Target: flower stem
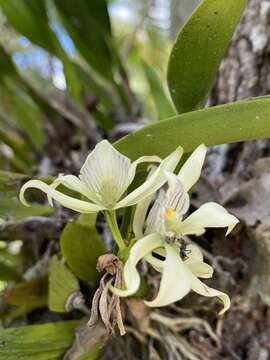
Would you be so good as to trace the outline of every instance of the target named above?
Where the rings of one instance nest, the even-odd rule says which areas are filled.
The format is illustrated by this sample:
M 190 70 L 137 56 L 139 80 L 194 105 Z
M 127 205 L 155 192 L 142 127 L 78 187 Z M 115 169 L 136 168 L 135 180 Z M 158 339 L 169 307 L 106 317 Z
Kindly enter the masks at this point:
M 125 249 L 126 247 L 117 223 L 116 214 L 114 210 L 110 211 L 105 211 L 105 216 L 108 224 L 115 240 L 118 246 L 120 251 Z

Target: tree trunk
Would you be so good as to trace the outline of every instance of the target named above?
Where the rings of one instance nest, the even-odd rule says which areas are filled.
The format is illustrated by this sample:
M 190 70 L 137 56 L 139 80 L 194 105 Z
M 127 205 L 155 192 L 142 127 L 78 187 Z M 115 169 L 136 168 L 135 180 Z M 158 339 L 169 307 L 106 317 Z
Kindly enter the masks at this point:
M 231 44 L 221 65 L 210 99 L 210 105 L 216 105 L 259 96 L 270 94 L 270 0 L 250 0 L 232 40 Z M 217 162 L 223 164 L 223 169 L 212 169 L 216 175 L 219 170 L 229 170 L 234 172 L 234 174 L 243 174 L 246 168 L 246 164 L 263 156 L 269 155 L 269 141 L 256 141 L 243 144 L 231 145 L 221 151 L 222 155 L 227 157 L 224 161 L 220 160 Z
M 233 307 L 225 319 L 223 331 L 223 336 L 228 352 L 234 358 L 253 360 L 270 358 L 270 350 L 264 346 L 263 342 L 269 337 L 269 318 L 264 314 L 267 308 L 264 304 L 270 305 L 270 201 L 270 140 L 259 140 L 250 142 L 218 146 L 209 151 L 208 162 L 205 172 L 206 185 L 201 182 L 198 189 L 199 199 L 197 205 L 203 201 L 200 197 L 202 193 L 205 200 L 214 199 L 206 190 L 209 185 L 218 190 L 217 199 L 231 212 L 240 218 L 242 224 L 234 234 L 226 240 L 226 244 L 219 239 L 214 241 L 214 255 L 229 259 L 234 266 L 229 269 L 231 275 L 235 273 L 236 259 L 242 259 L 246 264 L 246 271 L 244 277 L 245 285 L 241 286 L 241 277 L 234 285 L 235 292 L 239 297 L 239 291 L 244 292 L 244 297 L 240 300 L 242 304 L 237 310 Z M 253 97 L 269 95 L 270 91 L 270 0 L 250 0 L 221 65 L 218 74 L 209 102 L 211 106 L 237 101 Z M 260 294 L 260 301 L 255 297 Z
M 211 99 L 211 104 L 217 104 L 226 103 L 251 97 L 265 95 L 270 92 L 270 59 L 269 55 L 270 49 L 270 0 L 250 0 L 247 8 L 243 15 L 241 22 L 234 36 L 226 56 L 221 65 L 214 90 Z

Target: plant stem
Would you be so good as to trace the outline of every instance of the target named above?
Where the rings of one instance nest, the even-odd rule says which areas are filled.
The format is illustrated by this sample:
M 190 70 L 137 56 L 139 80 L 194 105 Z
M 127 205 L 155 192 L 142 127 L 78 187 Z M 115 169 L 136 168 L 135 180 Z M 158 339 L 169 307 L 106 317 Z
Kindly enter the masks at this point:
M 110 211 L 105 211 L 105 216 L 108 224 L 115 240 L 118 246 L 120 251 L 126 248 L 126 246 L 123 239 L 117 223 L 116 214 L 114 210 Z

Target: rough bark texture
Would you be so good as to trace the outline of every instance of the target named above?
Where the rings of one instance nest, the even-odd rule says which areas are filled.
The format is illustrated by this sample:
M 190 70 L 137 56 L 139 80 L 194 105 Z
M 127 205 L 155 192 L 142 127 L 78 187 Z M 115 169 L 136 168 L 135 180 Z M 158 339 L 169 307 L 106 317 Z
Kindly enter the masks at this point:
M 263 96 L 270 93 L 270 0 L 250 0 L 248 6 L 236 31 L 226 56 L 221 64 L 219 72 L 210 100 L 210 105 L 215 105 L 258 96 Z M 233 170 L 234 174 L 243 174 L 245 171 L 246 164 L 263 156 L 269 155 L 269 141 L 256 141 L 244 144 L 232 145 L 218 150 L 219 153 L 228 160 L 219 159 L 217 163 L 222 169 L 213 169 L 214 173 L 224 170 Z
M 216 147 L 210 151 L 209 162 L 205 170 L 206 177 L 214 187 L 218 188 L 219 200 L 242 220 L 242 230 L 233 238 L 235 242 L 233 246 L 226 242 L 226 250 L 222 249 L 225 245 L 217 244 L 216 252 L 222 256 L 239 257 L 244 260 L 247 265 L 246 282 L 244 293 L 249 295 L 237 311 L 233 309 L 224 322 L 223 336 L 233 359 L 270 359 L 269 341 L 266 347 L 264 340 L 269 338 L 269 310 L 263 303 L 270 304 L 270 284 L 269 280 L 270 258 L 270 217 L 268 211 L 270 204 L 269 195 L 269 186 L 264 186 L 270 182 L 269 168 L 270 140 L 261 140 L 250 142 Z M 216 105 L 236 101 L 243 99 L 270 94 L 270 0 L 250 0 L 220 68 L 210 99 L 210 105 Z M 262 301 L 255 298 L 258 293 Z M 230 269 L 231 274 L 236 270 Z M 202 189 L 198 192 L 202 195 Z
M 249 3 L 231 43 L 226 56 L 221 65 L 215 88 L 212 95 L 212 104 L 226 103 L 241 99 L 269 94 L 270 90 L 270 59 L 269 55 L 270 51 L 270 0 L 250 0 Z

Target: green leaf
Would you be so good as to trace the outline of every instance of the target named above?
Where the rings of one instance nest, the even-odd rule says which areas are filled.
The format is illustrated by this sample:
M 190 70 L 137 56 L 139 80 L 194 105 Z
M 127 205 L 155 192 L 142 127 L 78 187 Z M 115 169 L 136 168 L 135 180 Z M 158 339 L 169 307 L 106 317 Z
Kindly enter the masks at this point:
M 5 171 L 0 171 L 0 218 L 10 220 L 19 220 L 29 216 L 49 216 L 53 214 L 55 210 L 49 206 L 36 203 L 31 205 L 28 208 L 21 204 L 18 198 L 18 194 L 19 190 L 23 183 L 29 179 L 28 175 L 21 174 Z M 45 178 L 40 178 L 44 181 L 50 181 L 53 179 L 44 177 Z
M 55 210 L 49 206 L 38 204 L 33 204 L 27 207 L 20 203 L 19 199 L 18 199 L 17 195 L 11 192 L 0 192 L 0 218 L 14 220 L 19 220 L 25 218 L 29 216 L 48 216 L 53 214 Z
M 150 88 L 151 92 L 155 105 L 158 116 L 160 120 L 170 117 L 174 115 L 175 115 L 175 111 L 171 103 L 166 94 L 160 79 L 158 75 L 154 69 L 144 61 L 142 60 L 143 69 Z
M 192 152 L 200 143 L 205 143 L 207 146 L 266 138 L 270 138 L 270 97 L 262 97 L 214 107 L 179 115 L 146 127 L 126 136 L 115 143 L 117 149 L 132 159 L 136 159 L 143 155 L 158 155 L 162 157 L 167 155 L 180 145 L 183 147 L 185 152 Z
M 10 107 L 11 105 L 10 113 L 16 121 L 23 129 L 28 136 L 29 140 L 36 150 L 41 150 L 43 146 L 45 141 L 42 126 L 42 115 L 38 108 L 31 101 L 26 94 L 21 92 L 17 89 L 12 95 L 10 99 Z
M 56 6 L 61 17 L 63 24 L 68 32 L 77 48 L 86 61 L 101 75 L 106 77 L 112 80 L 112 73 L 113 61 L 110 47 L 108 45 L 111 40 L 111 34 L 110 23 L 107 8 L 106 0 L 78 0 L 75 7 L 73 0 L 54 0 Z
M 62 262 L 58 260 L 55 255 L 50 261 L 49 272 L 49 294 L 48 301 L 49 309 L 55 312 L 67 312 L 66 308 L 66 304 L 68 299 L 70 295 L 78 291 L 80 287 L 79 288 L 79 283 L 77 279 L 73 274 Z
M 28 307 L 29 311 L 37 308 L 41 308 L 47 306 L 47 284 L 48 282 L 46 277 L 37 278 L 29 281 L 22 282 L 4 290 L 2 294 L 4 300 L 7 304 L 12 305 L 19 306 L 23 306 Z
M 28 148 L 30 153 L 34 151 L 36 152 L 41 150 L 44 144 L 44 133 L 42 127 L 43 116 L 40 110 L 27 94 L 23 91 L 22 91 L 18 85 L 18 81 L 14 81 L 14 79 L 9 79 L 1 90 L 0 94 L 2 98 L 2 101 L 0 105 L 0 121 L 6 129 L 17 129 L 23 138 Z
M 12 80 L 15 85 L 17 89 L 21 89 L 30 96 L 35 103 L 50 117 L 54 116 L 56 112 L 51 106 L 49 100 L 30 83 L 28 81 L 30 77 L 23 78 L 16 68 L 10 56 L 4 49 L 0 44 L 0 83 L 3 87 L 5 92 L 8 87 L 8 85 Z
M 27 175 L 5 171 L 0 171 L 0 218 L 10 220 L 19 220 L 29 216 L 49 216 L 53 214 L 55 210 L 51 206 L 36 203 L 26 207 L 20 202 L 18 197 L 18 193 L 23 183 L 30 179 L 28 175 Z M 51 182 L 53 178 L 49 177 L 41 177 L 40 179 L 46 182 Z
M 29 154 L 26 148 L 25 142 L 23 140 L 20 135 L 19 135 L 13 131 L 9 131 L 1 126 L 0 129 L 0 141 L 1 141 L 7 145 L 13 152 L 20 162 L 24 170 L 28 167 L 27 166 L 31 165 L 31 161 L 29 158 Z M 1 118 L 1 113 L 0 116 Z
M 9 77 L 10 77 L 17 80 L 19 79 L 19 75 L 9 55 L 0 44 L 0 83 L 4 83 L 6 78 Z M 1 1 L 0 4 L 1 6 Z
M 81 86 L 75 72 L 73 65 L 60 43 L 56 35 L 49 26 L 49 21 L 46 10 L 45 1 L 43 0 L 29 0 L 25 1 L 17 0 L 0 0 L 0 6 L 10 24 L 20 33 L 28 38 L 32 42 L 48 51 L 48 52 L 57 56 L 62 60 L 64 67 L 66 78 L 74 97 L 78 100 L 80 99 L 79 95 Z
M 96 213 L 93 213 L 89 214 L 80 214 L 80 215 L 77 220 L 76 223 L 80 223 L 78 224 L 88 227 L 95 227 L 97 216 L 97 214 Z
M 17 0 L 0 0 L 0 6 L 3 12 L 7 18 L 10 24 L 19 32 L 25 36 L 34 43 L 50 52 L 54 52 L 54 40 L 52 34 L 52 32 L 48 26 L 47 22 L 48 20 L 45 5 L 43 0 L 29 0 L 25 1 Z
M 7 171 L 0 170 L 0 192 L 11 191 L 18 191 L 23 182 L 28 180 L 28 176 L 27 175 L 15 173 Z
M 17 281 L 21 279 L 20 275 L 11 267 L 8 265 L 2 262 L 0 262 L 0 280 L 3 281 Z
M 170 57 L 168 67 L 168 84 L 172 99 L 179 113 L 189 112 L 204 107 L 207 100 L 208 94 L 211 89 L 217 71 L 236 26 L 244 9 L 246 4 L 246 0 L 203 0 L 191 16 L 180 32 L 174 45 Z
M 74 222 L 66 225 L 66 226 L 61 236 L 60 243 L 63 255 L 69 267 L 76 276 L 82 280 L 94 282 L 99 279 L 99 274 L 96 269 L 97 260 L 99 256 L 105 253 L 106 249 L 95 227 L 86 226 L 79 223 Z
M 68 349 L 71 345 L 74 337 L 74 331 L 79 321 L 64 321 L 62 322 L 50 323 L 39 325 L 34 325 L 5 329 L 0 329 L 0 360 L 61 360 Z

